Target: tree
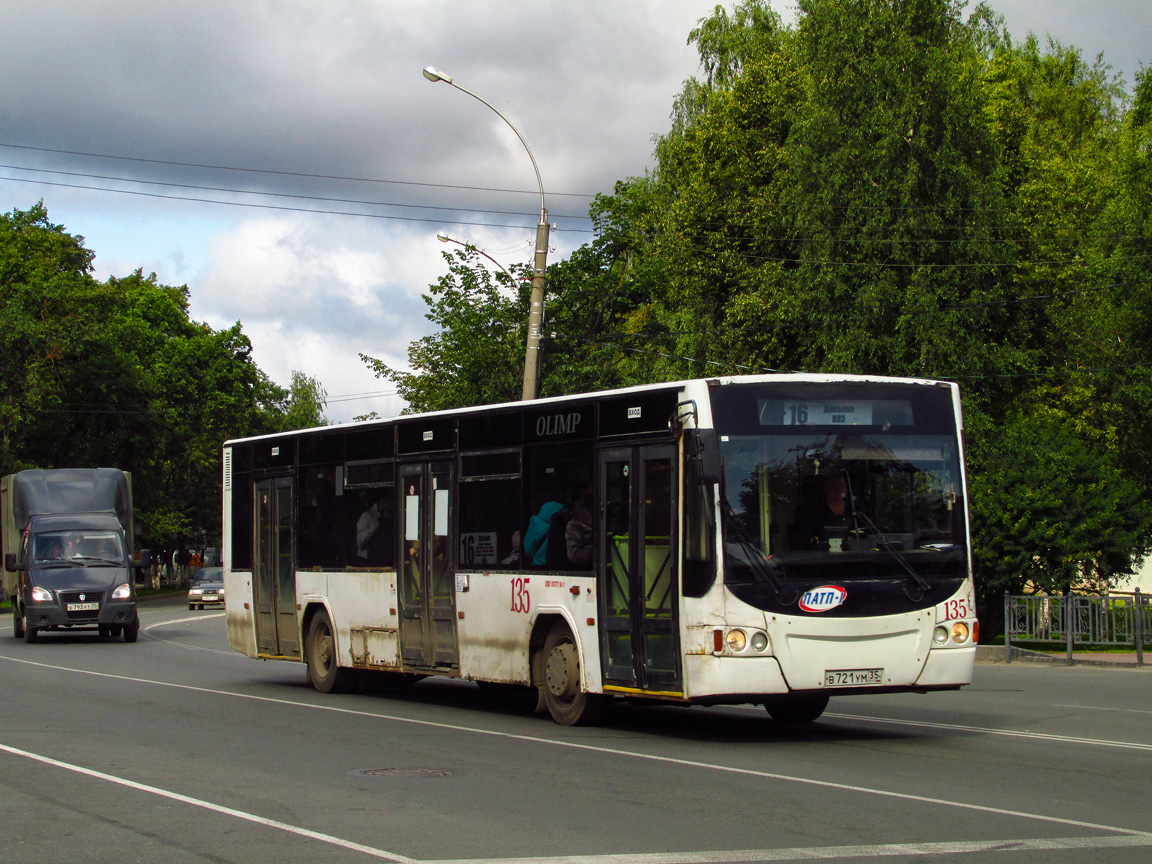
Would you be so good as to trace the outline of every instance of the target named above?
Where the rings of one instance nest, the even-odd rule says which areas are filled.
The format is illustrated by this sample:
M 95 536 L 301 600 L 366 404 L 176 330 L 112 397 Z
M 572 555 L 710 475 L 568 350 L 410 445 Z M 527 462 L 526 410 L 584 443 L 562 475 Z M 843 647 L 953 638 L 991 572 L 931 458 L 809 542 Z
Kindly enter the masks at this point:
M 280 431 L 288 431 L 325 426 L 329 424 L 323 413 L 326 404 L 327 394 L 320 382 L 302 372 L 294 370 L 291 375 L 291 379 L 286 406 L 283 415 L 280 419 Z
M 251 345 L 238 324 L 221 332 L 188 319 L 188 288 L 163 285 L 140 272 L 98 283 L 89 273 L 93 253 L 83 246 L 83 239 L 50 222 L 41 204 L 0 216 L 0 473 L 32 468 L 117 466 L 133 473 L 136 514 L 142 525 L 141 542 L 159 547 L 219 533 L 221 443 L 229 438 L 279 430 L 287 393 L 270 382 L 251 360 Z
M 1021 593 L 1025 587 L 1054 594 L 1068 593 L 1073 586 L 1109 586 L 1124 580 L 1150 549 L 1149 536 L 1152 521 L 1138 484 L 1124 474 L 1109 453 L 1087 446 L 1066 420 L 1041 410 L 1015 413 L 1001 428 L 997 443 L 984 452 L 980 471 L 971 479 L 972 524 L 981 542 L 975 548 L 984 610 L 997 610 L 1002 592 Z
M 506 272 L 493 275 L 479 262 L 480 256 L 474 249 L 443 253 L 450 270 L 422 297 L 431 310 L 425 316 L 440 327 L 440 331 L 412 342 L 408 356 L 411 372 L 394 369 L 378 359 L 360 355 L 377 376 L 396 383 L 401 397 L 409 404 L 405 411 L 431 411 L 474 405 L 512 401 L 521 397 L 524 344 L 523 327 L 526 320 L 529 294 L 523 278 L 517 286 Z

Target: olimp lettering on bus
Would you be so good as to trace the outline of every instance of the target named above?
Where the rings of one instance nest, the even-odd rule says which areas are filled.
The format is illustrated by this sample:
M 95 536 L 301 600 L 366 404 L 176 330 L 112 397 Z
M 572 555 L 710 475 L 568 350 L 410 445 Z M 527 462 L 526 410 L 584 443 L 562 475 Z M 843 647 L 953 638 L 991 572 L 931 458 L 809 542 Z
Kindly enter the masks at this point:
M 577 440 L 591 437 L 595 430 L 595 415 L 592 406 L 560 406 L 552 411 L 527 414 L 525 418 L 525 440 L 534 441 Z
M 548 437 L 560 435 L 571 435 L 576 433 L 582 418 L 579 412 L 565 414 L 544 415 L 536 419 L 536 433 L 538 437 Z

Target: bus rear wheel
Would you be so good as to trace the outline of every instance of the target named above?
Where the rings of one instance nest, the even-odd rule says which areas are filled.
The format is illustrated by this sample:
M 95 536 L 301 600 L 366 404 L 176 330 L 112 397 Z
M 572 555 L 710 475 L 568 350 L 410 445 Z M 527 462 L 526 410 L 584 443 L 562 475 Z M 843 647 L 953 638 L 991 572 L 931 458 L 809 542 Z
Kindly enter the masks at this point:
M 313 618 L 309 627 L 306 645 L 308 676 L 314 688 L 321 693 L 340 693 L 349 691 L 354 683 L 352 670 L 338 666 L 335 636 L 329 616 L 326 611 L 319 611 Z
M 765 701 L 764 705 L 768 713 L 774 720 L 784 723 L 808 723 L 814 721 L 822 715 L 829 702 L 829 696 L 821 694 L 811 695 L 774 697 Z
M 540 684 L 543 701 L 554 721 L 562 725 L 591 725 L 603 720 L 607 709 L 607 696 L 582 692 L 578 649 L 566 624 L 558 623 L 553 626 L 544 643 L 542 663 L 543 680 Z

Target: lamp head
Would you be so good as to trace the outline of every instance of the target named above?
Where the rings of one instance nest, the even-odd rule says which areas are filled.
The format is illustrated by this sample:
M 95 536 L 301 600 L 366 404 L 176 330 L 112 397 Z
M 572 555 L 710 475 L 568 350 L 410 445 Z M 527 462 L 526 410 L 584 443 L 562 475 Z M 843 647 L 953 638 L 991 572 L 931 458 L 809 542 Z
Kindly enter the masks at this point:
M 441 242 L 445 243 L 452 242 L 453 238 L 444 231 L 439 231 L 436 235 L 437 239 Z
M 428 80 L 432 82 L 442 81 L 451 84 L 452 80 L 451 76 L 443 73 L 431 66 L 428 66 L 423 69 L 422 75 Z

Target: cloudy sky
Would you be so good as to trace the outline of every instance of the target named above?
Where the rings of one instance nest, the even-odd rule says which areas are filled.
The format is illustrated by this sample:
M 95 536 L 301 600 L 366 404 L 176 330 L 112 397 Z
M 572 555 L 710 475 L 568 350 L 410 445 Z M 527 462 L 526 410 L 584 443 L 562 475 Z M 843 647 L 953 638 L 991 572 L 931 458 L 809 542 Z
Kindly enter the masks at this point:
M 505 266 L 530 260 L 539 200 L 530 161 L 516 137 L 492 110 L 449 85 L 426 82 L 420 69 L 431 64 L 494 105 L 522 132 L 538 162 L 553 224 L 554 262 L 591 238 L 587 209 L 591 196 L 651 167 L 652 137 L 666 130 L 673 100 L 685 79 L 700 72 L 687 34 L 718 0 L 402 0 L 196 0 L 0 0 L 0 212 L 44 201 L 52 220 L 87 238 L 99 279 L 143 269 L 168 284 L 189 285 L 193 317 L 219 328 L 241 320 L 261 368 L 282 385 L 296 368 L 318 378 L 329 393 L 328 417 L 339 423 L 373 410 L 387 416 L 402 407 L 388 383 L 375 379 L 356 356 L 361 352 L 403 366 L 409 341 L 429 331 L 420 294 L 445 271 L 440 230 L 485 249 Z M 1018 41 L 1030 31 L 1078 47 L 1089 60 L 1099 53 L 1129 82 L 1140 66 L 1152 64 L 1152 0 L 991 0 Z M 793 0 L 773 0 L 778 11 L 791 21 Z

